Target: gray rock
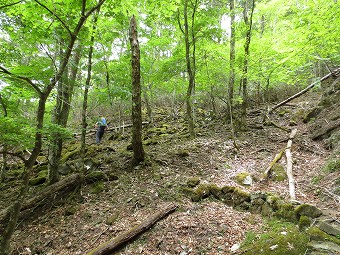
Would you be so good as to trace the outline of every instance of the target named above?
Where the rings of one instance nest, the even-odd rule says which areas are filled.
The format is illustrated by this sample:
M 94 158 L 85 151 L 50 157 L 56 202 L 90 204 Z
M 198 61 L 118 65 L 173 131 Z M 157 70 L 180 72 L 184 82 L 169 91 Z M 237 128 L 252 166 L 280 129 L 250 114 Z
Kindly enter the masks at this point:
M 312 241 L 308 243 L 307 247 L 315 251 L 325 252 L 329 252 L 329 254 L 333 254 L 334 253 L 339 254 L 340 252 L 340 246 L 332 242 L 324 241 Z
M 340 236 L 340 229 L 339 224 L 335 221 L 330 220 L 328 221 L 320 221 L 318 224 L 319 229 L 325 232 L 330 235 L 336 236 Z

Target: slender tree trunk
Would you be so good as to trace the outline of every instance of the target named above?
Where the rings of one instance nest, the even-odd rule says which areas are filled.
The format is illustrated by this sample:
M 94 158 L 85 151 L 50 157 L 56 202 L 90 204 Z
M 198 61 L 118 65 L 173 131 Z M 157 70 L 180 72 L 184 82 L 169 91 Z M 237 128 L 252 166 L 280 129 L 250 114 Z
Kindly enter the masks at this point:
M 5 173 L 5 172 L 7 168 L 7 146 L 5 143 L 3 146 L 3 151 L 2 155 L 3 161 L 2 166 L 0 168 L 0 181 L 1 183 L 4 177 Z M 0 103 L 2 107 L 3 111 L 4 118 L 5 117 L 7 117 L 7 107 L 0 93 Z
M 141 95 L 140 72 L 140 51 L 137 32 L 137 25 L 135 17 L 133 16 L 130 21 L 130 32 L 129 36 L 131 48 L 131 52 L 132 56 L 131 55 L 132 73 L 132 124 L 133 122 L 132 132 L 133 159 L 132 164 L 137 165 L 144 160 L 145 154 L 142 143 L 142 127 L 141 104 Z
M 235 27 L 234 22 L 235 24 L 234 0 L 229 0 L 230 14 L 230 61 L 229 80 L 229 92 L 228 90 L 229 98 L 229 104 L 231 108 L 231 113 L 233 110 L 233 101 L 234 93 L 235 73 Z
M 87 76 L 85 84 L 82 112 L 82 127 L 81 142 L 81 146 L 80 153 L 82 161 L 82 173 L 85 173 L 85 161 L 86 141 L 87 119 L 88 98 L 88 94 L 90 86 L 91 79 L 92 65 L 93 47 L 95 39 L 94 35 L 96 30 L 96 27 L 100 10 L 100 8 L 99 7 L 96 13 L 93 18 L 93 26 L 92 33 L 90 41 L 90 45 L 88 55 Z
M 195 132 L 194 125 L 195 127 L 193 112 L 192 96 L 195 88 L 195 37 L 194 33 L 195 15 L 197 7 L 197 1 L 194 1 L 193 12 L 191 22 L 191 27 L 189 32 L 188 13 L 188 0 L 184 0 L 184 30 L 182 29 L 185 39 L 186 57 L 187 71 L 189 78 L 189 83 L 186 95 L 186 110 L 188 122 L 188 126 L 190 137 L 195 138 Z M 191 47 L 190 46 L 190 33 L 191 31 L 192 49 L 192 53 L 190 58 Z
M 252 2 L 250 18 L 248 19 L 247 7 L 247 3 L 245 3 L 244 12 L 244 19 L 245 23 L 248 27 L 246 34 L 246 41 L 244 47 L 245 53 L 243 66 L 241 84 L 243 101 L 242 104 L 242 111 L 241 120 L 243 127 L 247 127 L 246 120 L 247 111 L 248 103 L 248 69 L 249 55 L 250 55 L 249 51 L 251 39 L 252 26 L 252 22 L 253 14 L 255 6 L 255 0 L 252 0 Z

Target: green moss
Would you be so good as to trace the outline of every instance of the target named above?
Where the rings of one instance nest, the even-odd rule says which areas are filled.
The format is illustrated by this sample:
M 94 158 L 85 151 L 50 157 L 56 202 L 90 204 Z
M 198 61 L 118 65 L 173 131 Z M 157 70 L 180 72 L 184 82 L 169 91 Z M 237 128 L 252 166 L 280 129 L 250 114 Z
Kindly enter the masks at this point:
M 208 184 L 208 188 L 211 194 L 217 199 L 222 200 L 223 198 L 223 193 L 221 188 L 214 184 L 210 184 L 209 186 Z
M 326 174 L 327 173 L 339 172 L 340 170 L 340 158 L 332 158 L 328 159 L 324 167 L 323 166 L 323 170 Z
M 329 235 L 321 230 L 317 227 L 313 226 L 308 229 L 307 232 L 310 236 L 311 240 L 322 241 L 330 241 L 335 243 L 339 245 L 340 245 L 340 239 L 336 237 Z
M 234 206 L 240 205 L 241 203 L 246 202 L 250 202 L 250 193 L 247 192 L 240 189 L 240 188 L 236 188 L 235 187 L 234 192 L 232 197 Z
M 93 182 L 108 180 L 108 176 L 104 173 L 101 171 L 94 171 L 92 172 L 91 172 L 85 176 L 85 179 L 86 183 L 95 183 Z
M 91 188 L 90 191 L 91 193 L 96 194 L 97 194 L 103 191 L 105 187 L 104 188 L 104 183 L 101 181 L 94 183 Z
M 236 178 L 237 183 L 241 185 L 244 185 L 244 181 L 249 175 L 250 177 L 250 174 L 245 172 L 240 172 L 242 173 L 238 173 L 235 178 Z
M 31 179 L 30 178 L 29 185 L 34 186 L 35 186 L 45 183 L 47 179 L 48 174 L 48 170 L 43 170 L 45 171 L 40 171 L 36 177 Z
M 293 222 L 295 222 L 297 221 L 297 217 L 295 212 L 294 209 L 295 209 L 294 205 L 293 205 L 289 203 L 283 203 L 278 206 L 278 209 L 275 213 L 274 211 L 274 216 Z
M 304 216 L 304 215 L 300 217 L 299 222 L 299 230 L 302 231 L 306 230 L 311 224 L 311 220 L 308 216 Z
M 257 235 L 252 232 L 247 233 L 245 241 L 241 244 L 241 253 L 247 255 L 259 255 L 257 254 L 266 255 L 287 255 L 285 254 L 294 255 L 300 255 L 305 253 L 307 247 L 308 239 L 308 235 L 300 232 L 297 227 L 293 224 L 288 222 L 276 221 L 271 221 L 265 225 L 264 229 L 262 234 Z
M 193 187 L 192 188 L 197 186 L 200 182 L 200 181 L 199 177 L 191 177 L 187 179 L 187 182 L 186 182 L 189 187 Z
M 307 216 L 312 218 L 316 218 L 322 215 L 322 211 L 314 206 L 312 205 L 307 204 L 303 204 L 298 206 L 295 208 L 295 213 L 297 217 L 298 218 L 303 215 L 303 216 Z
M 189 152 L 188 151 L 183 149 L 184 150 L 178 150 L 176 153 L 176 155 L 181 157 L 185 157 L 189 156 Z
M 283 181 L 287 178 L 285 169 L 284 168 L 281 164 L 277 163 L 275 163 L 274 165 L 273 163 L 272 170 L 272 175 L 271 175 L 273 180 L 278 181 Z
M 61 161 L 61 164 L 64 164 L 67 160 L 71 158 L 75 155 L 79 153 L 80 153 L 80 147 L 77 147 L 72 150 L 69 150 L 65 153 L 62 155 Z

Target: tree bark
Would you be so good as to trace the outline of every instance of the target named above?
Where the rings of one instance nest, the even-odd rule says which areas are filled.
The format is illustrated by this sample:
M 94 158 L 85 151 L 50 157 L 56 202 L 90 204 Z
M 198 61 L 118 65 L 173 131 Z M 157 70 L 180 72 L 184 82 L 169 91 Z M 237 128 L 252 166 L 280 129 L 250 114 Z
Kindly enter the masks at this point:
M 132 163 L 134 166 L 139 164 L 140 162 L 144 161 L 145 154 L 142 142 L 142 127 L 141 104 L 141 95 L 140 72 L 140 52 L 137 31 L 137 25 L 135 17 L 133 16 L 130 22 L 130 33 L 129 37 L 131 46 L 131 53 L 132 75 L 132 124 L 133 122 L 132 132 L 133 159 Z
M 173 204 L 172 204 L 158 212 L 153 215 L 150 216 L 140 224 L 134 227 L 120 235 L 107 242 L 88 253 L 86 254 L 89 255 L 111 255 L 116 249 L 120 247 L 124 244 L 133 239 L 153 226 L 155 223 L 176 210 L 177 206 Z

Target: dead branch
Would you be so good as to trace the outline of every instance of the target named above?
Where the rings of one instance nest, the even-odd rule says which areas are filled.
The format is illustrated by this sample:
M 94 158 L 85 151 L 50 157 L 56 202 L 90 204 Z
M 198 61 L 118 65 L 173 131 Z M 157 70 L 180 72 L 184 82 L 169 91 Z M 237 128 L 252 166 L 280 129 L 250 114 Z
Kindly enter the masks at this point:
M 289 191 L 291 199 L 291 200 L 295 200 L 296 199 L 295 192 L 295 185 L 294 178 L 292 173 L 292 169 L 293 163 L 291 151 L 292 141 L 295 136 L 297 132 L 297 129 L 293 129 L 291 132 L 287 145 L 286 151 L 287 165 L 286 173 L 287 173 L 289 185 Z
M 294 95 L 283 101 L 271 108 L 268 112 L 269 114 L 273 112 L 276 109 L 286 104 L 296 98 L 304 94 L 309 90 L 315 86 L 317 84 L 327 79 L 332 76 L 335 77 L 339 76 L 339 74 L 340 68 L 338 68 L 332 72 L 329 73 L 323 77 L 319 80 L 311 84 L 304 89 Z
M 116 237 L 96 248 L 87 254 L 88 255 L 111 255 L 117 248 L 130 241 L 153 226 L 156 222 L 160 220 L 169 214 L 175 211 L 177 207 L 177 205 L 171 204 L 164 208 L 158 212 L 153 215 L 150 216 L 144 221 L 140 224 L 134 227 L 120 235 Z

